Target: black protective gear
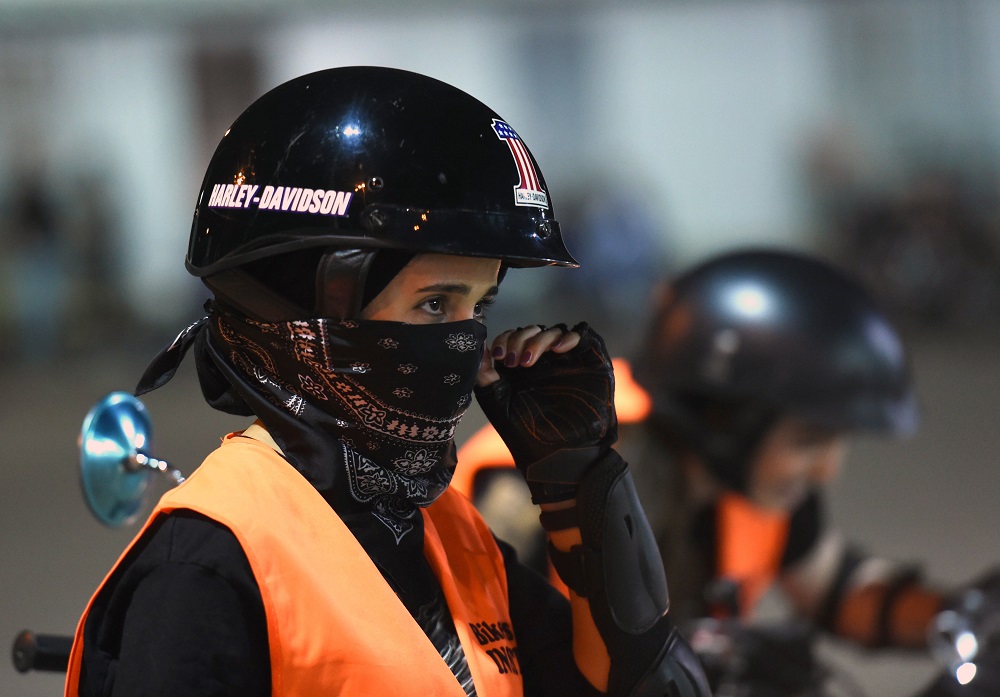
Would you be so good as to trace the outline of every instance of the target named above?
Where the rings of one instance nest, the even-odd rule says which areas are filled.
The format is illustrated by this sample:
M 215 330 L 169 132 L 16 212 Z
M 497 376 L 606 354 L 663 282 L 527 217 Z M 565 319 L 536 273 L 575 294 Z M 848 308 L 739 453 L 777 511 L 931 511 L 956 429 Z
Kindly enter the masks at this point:
M 524 474 L 535 504 L 573 498 L 576 486 L 588 467 L 600 458 L 617 440 L 617 420 L 614 405 L 614 377 L 611 359 L 602 338 L 584 322 L 572 328 L 581 335 L 578 345 L 566 353 L 545 352 L 532 367 L 507 368 L 500 364 L 495 367 L 501 378 L 489 386 L 476 388 L 475 393 L 481 408 L 509 449 L 519 470 Z
M 603 341 L 585 322 L 572 328 L 582 336 L 578 345 L 566 353 L 545 352 L 532 368 L 496 366 L 501 380 L 475 392 L 480 406 L 508 447 L 537 504 L 576 498 L 575 507 L 541 513 L 542 524 L 548 531 L 579 526 L 583 543 L 564 553 L 549 545 L 550 556 L 557 571 L 569 588 L 588 601 L 594 621 L 611 659 L 608 694 L 616 696 L 708 697 L 710 691 L 699 662 L 668 616 L 669 599 L 665 574 L 655 539 L 639 502 L 626 464 L 611 447 L 617 439 L 617 418 L 614 406 L 614 377 L 611 360 Z
M 673 280 L 652 320 L 649 335 L 633 366 L 636 379 L 653 397 L 653 423 L 700 454 L 725 484 L 744 491 L 747 461 L 766 430 L 781 416 L 790 416 L 833 431 L 864 429 L 904 434 L 914 431 L 918 417 L 907 354 L 898 333 L 867 291 L 844 273 L 823 261 L 787 251 L 755 249 L 722 254 L 695 267 Z
M 640 504 L 627 465 L 612 449 L 590 469 L 578 486 L 576 506 L 571 510 L 583 542 L 564 553 L 550 546 L 550 556 L 559 575 L 571 590 L 588 600 L 592 616 L 611 659 L 609 695 L 708 697 L 710 690 L 699 662 L 668 616 L 669 602 L 666 578 L 655 538 Z M 560 515 L 564 525 L 568 516 Z
M 315 316 L 340 318 L 357 316 L 363 295 L 365 274 L 377 249 L 501 258 L 507 266 L 578 265 L 564 246 L 541 170 L 517 134 L 494 112 L 470 95 L 435 79 L 407 71 L 377 67 L 344 67 L 315 72 L 279 85 L 254 102 L 230 127 L 211 160 L 199 195 L 186 260 L 188 271 L 204 279 L 220 299 L 239 304 L 248 315 L 269 321 Z M 285 273 L 279 256 L 287 254 L 296 273 Z M 349 251 L 330 257 L 330 250 Z

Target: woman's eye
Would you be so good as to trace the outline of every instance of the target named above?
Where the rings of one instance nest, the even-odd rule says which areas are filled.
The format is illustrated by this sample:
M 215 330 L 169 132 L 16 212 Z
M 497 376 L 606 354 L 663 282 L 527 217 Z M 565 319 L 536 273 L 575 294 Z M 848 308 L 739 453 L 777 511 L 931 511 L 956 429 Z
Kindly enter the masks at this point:
M 495 298 L 485 298 L 475 305 L 474 312 L 474 317 L 481 320 L 485 319 L 491 307 L 495 302 Z
M 434 298 L 430 298 L 424 301 L 422 305 L 423 308 L 432 314 L 441 314 L 444 310 L 444 300 L 439 297 Z

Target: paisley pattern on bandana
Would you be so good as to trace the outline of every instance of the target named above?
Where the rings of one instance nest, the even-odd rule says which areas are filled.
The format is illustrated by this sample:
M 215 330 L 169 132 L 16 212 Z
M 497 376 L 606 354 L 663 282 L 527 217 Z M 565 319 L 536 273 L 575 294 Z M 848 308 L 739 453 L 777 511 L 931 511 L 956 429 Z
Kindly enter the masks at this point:
M 431 504 L 448 486 L 456 463 L 453 439 L 458 423 L 468 408 L 486 337 L 485 326 L 475 321 L 422 325 L 380 321 L 311 319 L 267 324 L 231 314 L 218 313 L 211 317 L 211 330 L 233 365 L 278 409 L 335 437 L 342 447 L 346 485 L 353 500 L 369 507 L 373 515 L 393 532 L 397 542 L 413 528 L 417 508 Z

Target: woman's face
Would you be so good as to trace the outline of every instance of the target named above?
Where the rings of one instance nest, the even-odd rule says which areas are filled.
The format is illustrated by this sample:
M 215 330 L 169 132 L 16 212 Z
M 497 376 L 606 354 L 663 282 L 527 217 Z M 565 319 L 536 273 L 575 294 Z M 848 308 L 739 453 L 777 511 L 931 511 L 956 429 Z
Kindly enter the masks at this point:
M 751 473 L 748 485 L 748 495 L 758 506 L 790 513 L 802 503 L 811 489 L 818 485 L 827 483 L 836 476 L 846 453 L 846 439 L 843 434 L 814 426 L 791 418 L 786 418 L 778 421 L 762 442 L 751 464 Z
M 497 280 L 501 261 L 494 259 L 425 253 L 416 255 L 361 312 L 360 319 L 396 321 L 414 324 L 442 323 L 473 319 L 484 321 L 487 308 L 493 301 L 498 291 Z

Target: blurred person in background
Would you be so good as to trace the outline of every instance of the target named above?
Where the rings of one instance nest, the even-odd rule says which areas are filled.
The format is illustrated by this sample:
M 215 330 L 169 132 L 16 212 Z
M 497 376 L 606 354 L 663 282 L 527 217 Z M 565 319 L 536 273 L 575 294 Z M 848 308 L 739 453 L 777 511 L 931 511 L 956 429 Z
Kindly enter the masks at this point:
M 129 294 L 120 290 L 123 256 L 120 231 L 117 224 L 116 205 L 110 179 L 103 171 L 96 168 L 80 171 L 74 178 L 67 177 L 70 196 L 67 206 L 66 232 L 72 252 L 76 259 L 75 275 L 76 295 L 73 320 L 74 343 L 87 352 L 104 350 L 104 340 L 126 325 L 133 327 L 141 324 L 142 318 L 131 312 Z
M 814 627 L 868 647 L 926 648 L 930 623 L 951 599 L 921 578 L 919 568 L 884 559 L 844 540 L 825 520 L 824 488 L 839 472 L 851 435 L 866 432 L 905 436 L 917 427 L 918 413 L 907 353 L 898 332 L 863 287 L 831 264 L 800 254 L 766 248 L 724 253 L 675 276 L 657 300 L 644 343 L 632 362 L 616 359 L 620 451 L 632 465 L 638 492 L 655 535 L 670 583 L 671 612 L 683 626 L 700 618 L 751 618 L 767 590 L 779 586 L 797 616 Z M 524 556 L 544 565 L 537 529 L 531 533 L 531 512 L 510 471 L 503 445 L 487 426 L 462 445 L 454 485 L 467 492 L 497 532 L 517 542 Z
M 204 397 L 214 409 L 255 419 L 246 430 L 230 434 L 185 482 L 162 497 L 146 524 L 94 596 L 78 626 L 67 678 L 67 695 L 598 695 L 708 695 L 701 667 L 672 623 L 658 549 L 640 511 L 627 466 L 612 447 L 617 434 L 611 363 L 601 339 L 588 326 L 522 327 L 497 334 L 487 353 L 485 317 L 507 267 L 576 266 L 564 244 L 538 166 L 514 130 L 475 98 L 437 80 L 394 69 L 357 67 L 320 71 L 280 85 L 252 104 L 227 132 L 210 163 L 199 198 L 186 264 L 212 290 L 208 316 L 185 330 L 151 363 L 136 392 L 141 395 L 170 381 L 187 351 L 193 351 Z M 448 487 L 455 465 L 454 431 L 474 392 L 505 440 L 543 513 L 553 552 L 574 592 L 569 601 L 498 542 L 466 499 Z M 602 561 L 578 559 L 580 542 L 602 552 Z M 539 408 L 551 420 L 549 429 L 530 426 Z M 632 537 L 618 532 L 631 520 Z
M 26 167 L 16 175 L 5 210 L 5 228 L 12 242 L 10 263 L 11 304 L 19 344 L 15 348 L 18 359 L 32 363 L 47 363 L 59 354 L 65 334 L 66 306 L 66 264 L 65 241 L 62 233 L 59 206 L 41 171 Z

